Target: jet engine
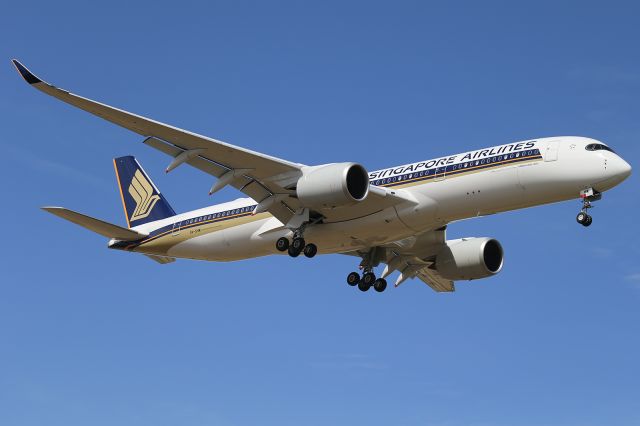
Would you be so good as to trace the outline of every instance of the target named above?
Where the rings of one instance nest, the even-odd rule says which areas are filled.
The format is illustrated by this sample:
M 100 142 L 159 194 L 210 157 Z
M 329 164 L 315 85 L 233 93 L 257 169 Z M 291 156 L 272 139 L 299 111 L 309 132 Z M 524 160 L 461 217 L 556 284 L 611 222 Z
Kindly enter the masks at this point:
M 330 208 L 355 204 L 365 199 L 369 190 L 369 175 L 362 165 L 354 163 L 336 163 L 303 169 L 303 174 L 298 181 L 296 187 L 297 196 L 304 206 L 319 208 Z
M 440 250 L 436 257 L 435 266 L 440 275 L 446 279 L 455 280 L 470 280 L 483 278 L 497 274 L 502 269 L 503 263 L 503 250 L 501 244 L 495 239 L 483 237 L 484 238 L 465 238 L 446 241 L 446 246 Z

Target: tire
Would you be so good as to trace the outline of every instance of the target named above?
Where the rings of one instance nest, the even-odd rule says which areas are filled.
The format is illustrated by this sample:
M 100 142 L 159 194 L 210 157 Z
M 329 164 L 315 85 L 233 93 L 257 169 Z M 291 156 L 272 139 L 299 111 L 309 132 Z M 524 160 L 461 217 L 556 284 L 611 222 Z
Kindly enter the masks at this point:
M 375 275 L 371 272 L 367 272 L 369 273 L 365 273 L 362 278 L 362 281 L 369 286 L 373 285 L 376 279 Z
M 363 279 L 358 283 L 358 289 L 363 292 L 364 292 L 368 291 L 371 286 L 370 284 L 366 284 L 363 277 Z
M 585 213 L 584 212 L 580 212 L 576 217 L 576 221 L 581 224 L 584 224 L 589 216 Z
M 588 214 L 586 219 L 583 223 L 582 222 L 583 226 L 587 227 L 591 225 L 593 220 L 591 216 L 589 215 Z
M 375 281 L 373 285 L 374 289 L 378 292 L 382 292 L 386 289 L 387 285 L 387 283 L 385 279 L 380 278 Z
M 347 277 L 347 282 L 350 286 L 354 286 L 358 284 L 360 281 L 360 275 L 356 272 L 351 272 Z
M 301 253 L 305 246 L 305 241 L 303 238 L 297 237 L 298 238 L 294 238 L 291 244 L 291 248 L 292 247 L 299 253 L 297 254 Z
M 288 250 L 289 246 L 289 242 L 288 238 L 284 237 L 280 237 L 276 242 L 276 249 L 281 252 L 284 252 Z
M 304 254 L 307 258 L 312 258 L 316 255 L 318 250 L 316 245 L 312 243 L 305 245 L 303 252 Z
M 300 250 L 296 250 L 292 244 L 290 247 L 289 245 L 288 252 L 289 256 L 294 257 L 294 258 L 299 256 L 301 251 Z

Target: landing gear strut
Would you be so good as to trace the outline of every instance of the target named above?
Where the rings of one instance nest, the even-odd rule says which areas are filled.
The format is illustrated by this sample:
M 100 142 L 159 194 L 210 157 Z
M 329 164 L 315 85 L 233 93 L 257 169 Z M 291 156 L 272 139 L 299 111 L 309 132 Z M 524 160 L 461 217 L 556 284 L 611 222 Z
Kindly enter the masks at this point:
M 588 209 L 593 208 L 592 202 L 599 200 L 602 196 L 600 192 L 595 191 L 591 187 L 580 192 L 580 196 L 582 200 L 582 207 L 580 212 L 576 217 L 576 221 L 582 225 L 586 227 L 591 226 L 593 219 L 588 213 Z

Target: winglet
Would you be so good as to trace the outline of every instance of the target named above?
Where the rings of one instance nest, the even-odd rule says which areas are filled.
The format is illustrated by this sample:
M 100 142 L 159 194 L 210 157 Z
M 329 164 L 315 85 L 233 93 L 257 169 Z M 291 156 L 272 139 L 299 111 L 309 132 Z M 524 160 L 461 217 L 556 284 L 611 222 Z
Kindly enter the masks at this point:
M 32 73 L 22 64 L 17 60 L 12 58 L 12 62 L 15 67 L 18 71 L 23 79 L 28 83 L 30 84 L 34 84 L 42 82 L 42 80 L 41 80 Z

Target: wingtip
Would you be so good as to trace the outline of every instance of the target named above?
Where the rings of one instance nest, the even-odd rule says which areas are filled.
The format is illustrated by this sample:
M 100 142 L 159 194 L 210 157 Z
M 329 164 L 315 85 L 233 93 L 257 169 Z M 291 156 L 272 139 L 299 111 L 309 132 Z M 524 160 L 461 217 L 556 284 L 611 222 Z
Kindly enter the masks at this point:
M 16 59 L 11 59 L 14 66 L 20 74 L 23 79 L 29 84 L 33 84 L 38 83 L 42 81 L 32 73 L 21 63 Z
M 60 212 L 63 212 L 69 210 L 65 208 L 57 206 L 43 206 L 45 207 L 40 207 L 41 210 L 55 215 L 59 215 Z

